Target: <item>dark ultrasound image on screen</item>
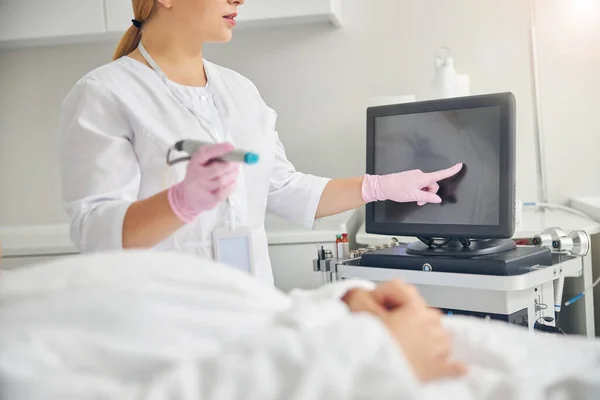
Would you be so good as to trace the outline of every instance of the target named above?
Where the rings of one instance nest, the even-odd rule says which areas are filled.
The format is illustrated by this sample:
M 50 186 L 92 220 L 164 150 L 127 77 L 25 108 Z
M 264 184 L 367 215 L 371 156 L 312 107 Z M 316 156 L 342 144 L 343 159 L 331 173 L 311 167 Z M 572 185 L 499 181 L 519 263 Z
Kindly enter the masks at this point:
M 443 200 L 442 204 L 428 204 L 421 207 L 414 203 L 377 202 L 374 207 L 374 221 L 379 223 L 449 224 L 454 225 L 499 225 L 499 187 L 500 173 L 499 158 L 501 111 L 499 107 L 483 107 L 469 109 L 386 116 L 375 118 L 374 133 L 374 149 L 375 174 L 387 174 L 416 169 L 429 172 L 447 168 L 459 162 L 465 163 L 464 169 L 454 177 L 439 182 L 440 188 L 438 193 Z

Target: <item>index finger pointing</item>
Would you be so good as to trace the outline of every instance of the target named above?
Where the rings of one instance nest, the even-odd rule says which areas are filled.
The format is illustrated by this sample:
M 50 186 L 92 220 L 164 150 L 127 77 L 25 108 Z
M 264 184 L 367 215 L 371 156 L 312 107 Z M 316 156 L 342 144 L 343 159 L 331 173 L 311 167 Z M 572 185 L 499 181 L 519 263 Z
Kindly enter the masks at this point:
M 455 175 L 459 172 L 460 172 L 463 167 L 463 163 L 459 163 L 451 167 L 446 169 L 433 172 L 432 171 L 429 175 L 433 181 L 437 182 L 451 177 Z

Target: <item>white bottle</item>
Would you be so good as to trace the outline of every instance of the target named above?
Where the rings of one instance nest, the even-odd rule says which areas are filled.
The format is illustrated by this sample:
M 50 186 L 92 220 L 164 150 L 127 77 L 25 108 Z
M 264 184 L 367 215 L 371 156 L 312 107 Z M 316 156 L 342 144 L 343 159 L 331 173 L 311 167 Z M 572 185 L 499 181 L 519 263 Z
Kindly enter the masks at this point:
M 463 74 L 455 74 L 455 89 L 454 96 L 458 97 L 470 96 L 470 80 L 469 75 Z
M 342 241 L 343 257 L 344 259 L 348 259 L 350 255 L 349 241 L 348 234 L 349 233 L 343 233 L 342 236 Z
M 454 67 L 454 60 L 449 49 L 445 47 L 441 47 L 435 55 L 434 66 L 434 73 L 432 89 L 434 98 L 448 98 L 456 96 L 456 76 L 457 74 Z
M 339 259 L 343 259 L 344 257 L 344 248 L 342 240 L 342 235 L 340 234 L 336 236 L 336 258 Z
M 454 97 L 455 93 L 456 84 L 455 82 L 456 72 L 454 68 L 454 61 L 452 57 L 445 57 L 443 58 L 436 58 L 436 95 L 440 98 L 447 98 Z

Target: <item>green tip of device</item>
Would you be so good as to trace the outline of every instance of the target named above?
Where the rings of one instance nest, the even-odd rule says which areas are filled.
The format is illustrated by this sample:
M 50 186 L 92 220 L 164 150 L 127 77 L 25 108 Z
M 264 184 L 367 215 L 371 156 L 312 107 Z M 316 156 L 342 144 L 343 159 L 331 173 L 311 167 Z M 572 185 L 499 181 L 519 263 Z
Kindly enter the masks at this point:
M 254 164 L 258 163 L 259 159 L 259 155 L 255 153 L 252 153 L 248 152 L 250 153 L 246 153 L 244 157 L 244 162 L 247 164 Z

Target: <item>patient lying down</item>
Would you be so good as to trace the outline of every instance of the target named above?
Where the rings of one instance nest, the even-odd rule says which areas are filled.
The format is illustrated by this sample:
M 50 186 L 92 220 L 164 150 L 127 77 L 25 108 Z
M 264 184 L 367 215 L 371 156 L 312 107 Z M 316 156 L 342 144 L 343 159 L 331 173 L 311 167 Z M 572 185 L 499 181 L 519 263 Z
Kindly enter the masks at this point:
M 539 335 L 500 323 L 455 317 L 446 319 L 427 307 L 414 289 L 396 281 L 375 286 L 367 282 L 345 281 L 308 292 L 295 292 L 288 296 L 224 266 L 174 253 L 124 252 L 79 256 L 0 274 L 0 399 L 261 399 L 596 399 L 600 398 L 600 342 Z

